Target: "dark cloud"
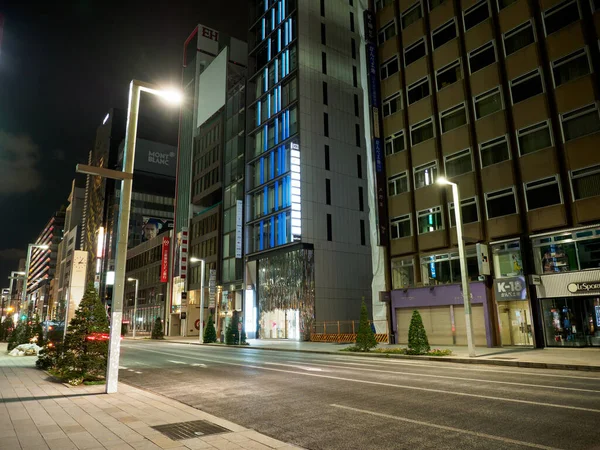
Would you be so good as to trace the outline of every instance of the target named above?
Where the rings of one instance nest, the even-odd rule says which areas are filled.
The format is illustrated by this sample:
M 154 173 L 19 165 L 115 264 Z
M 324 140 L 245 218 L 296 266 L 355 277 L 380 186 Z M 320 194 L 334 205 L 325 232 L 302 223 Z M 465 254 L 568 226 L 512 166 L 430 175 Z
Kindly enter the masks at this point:
M 28 135 L 17 135 L 0 130 L 0 195 L 17 194 L 29 192 L 34 190 L 41 184 L 41 176 L 37 166 L 40 157 L 39 148 Z

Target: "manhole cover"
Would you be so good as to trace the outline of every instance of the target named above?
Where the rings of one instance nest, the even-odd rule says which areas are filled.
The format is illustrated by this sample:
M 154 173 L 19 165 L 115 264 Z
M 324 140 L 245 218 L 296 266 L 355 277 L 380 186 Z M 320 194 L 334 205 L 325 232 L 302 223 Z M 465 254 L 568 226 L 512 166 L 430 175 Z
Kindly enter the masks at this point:
M 501 360 L 514 360 L 518 358 L 510 357 L 491 357 L 488 359 Z
M 230 432 L 230 430 L 203 420 L 199 420 L 195 421 L 183 422 L 155 426 L 151 427 L 173 440 L 179 440 L 188 439 L 225 432 Z

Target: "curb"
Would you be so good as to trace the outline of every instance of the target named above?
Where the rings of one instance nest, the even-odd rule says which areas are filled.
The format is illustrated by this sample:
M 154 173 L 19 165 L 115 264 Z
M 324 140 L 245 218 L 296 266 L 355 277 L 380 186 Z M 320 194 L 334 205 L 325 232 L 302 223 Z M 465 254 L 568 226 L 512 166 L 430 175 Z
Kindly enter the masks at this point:
M 593 366 L 574 364 L 548 363 L 521 361 L 513 361 L 482 359 L 470 359 L 454 357 L 421 356 L 413 355 L 405 355 L 378 353 L 364 353 L 352 352 L 347 355 L 368 358 L 378 358 L 416 360 L 438 362 L 446 362 L 459 364 L 490 365 L 536 369 L 569 370 L 585 371 L 590 372 L 600 372 L 600 366 Z M 188 342 L 169 340 L 164 340 L 163 342 L 192 345 L 202 345 L 211 347 L 228 348 L 236 348 L 252 350 L 259 350 L 302 353 L 317 354 L 326 354 L 342 356 L 345 353 L 328 351 L 293 349 L 287 349 L 267 347 L 258 347 L 234 345 L 214 344 L 201 344 L 198 342 Z

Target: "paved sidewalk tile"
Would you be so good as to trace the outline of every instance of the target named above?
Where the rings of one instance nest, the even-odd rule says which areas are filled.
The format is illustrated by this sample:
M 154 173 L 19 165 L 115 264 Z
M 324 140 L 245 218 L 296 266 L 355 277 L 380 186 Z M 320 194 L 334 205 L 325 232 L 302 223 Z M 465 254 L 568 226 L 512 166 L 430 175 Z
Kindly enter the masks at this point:
M 86 386 L 70 387 L 53 381 L 42 371 L 34 369 L 35 357 L 9 357 L 6 353 L 6 344 L 0 344 L 0 450 L 195 450 L 212 449 L 229 450 L 250 449 L 254 450 L 298 448 L 263 435 L 254 431 L 167 398 L 123 384 L 119 384 L 119 394 L 104 395 L 104 386 Z M 176 441 L 155 430 L 153 426 L 189 421 L 204 420 L 232 431 L 224 433 Z

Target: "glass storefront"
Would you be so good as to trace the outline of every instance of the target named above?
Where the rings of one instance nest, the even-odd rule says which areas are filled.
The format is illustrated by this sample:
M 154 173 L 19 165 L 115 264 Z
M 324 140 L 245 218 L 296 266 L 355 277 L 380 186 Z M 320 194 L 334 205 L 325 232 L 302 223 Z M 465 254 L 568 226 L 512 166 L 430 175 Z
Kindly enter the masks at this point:
M 573 297 L 569 298 L 553 298 L 541 300 L 546 346 L 557 347 L 571 347 L 600 346 L 600 297 Z
M 275 309 L 275 310 L 268 312 L 262 314 L 260 324 L 260 338 L 265 339 L 285 339 L 300 340 L 300 314 L 299 310 L 289 309 Z
M 537 274 L 548 274 L 600 268 L 600 229 L 586 229 L 588 230 L 571 231 L 551 236 L 544 236 L 533 240 L 535 264 Z

